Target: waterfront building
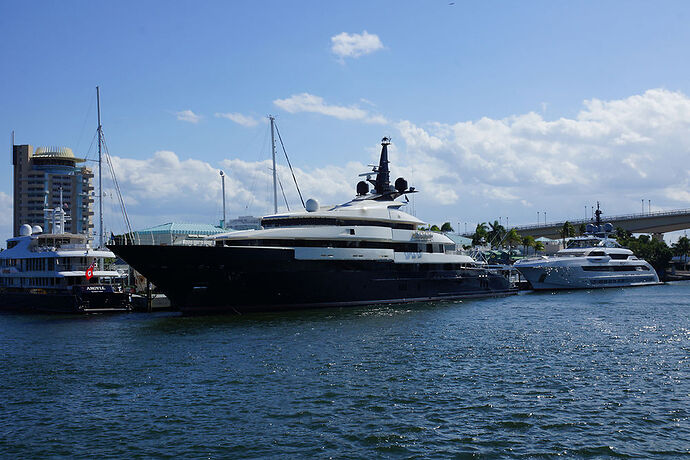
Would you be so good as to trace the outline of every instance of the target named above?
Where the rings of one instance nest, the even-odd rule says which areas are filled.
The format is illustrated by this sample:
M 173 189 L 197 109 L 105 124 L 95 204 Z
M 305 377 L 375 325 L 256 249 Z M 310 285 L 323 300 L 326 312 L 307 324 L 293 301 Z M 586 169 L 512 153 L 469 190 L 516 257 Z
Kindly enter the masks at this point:
M 204 237 L 225 232 L 222 228 L 207 224 L 183 223 L 176 223 L 171 222 L 159 225 L 134 232 L 134 243 L 141 245 L 185 245 L 204 244 Z
M 93 188 L 92 184 L 93 172 L 88 168 L 81 165 L 86 160 L 75 157 L 71 149 L 64 147 L 38 147 L 35 151 L 31 145 L 13 145 L 14 187 L 13 234 L 18 237 L 20 227 L 25 224 L 42 226 L 43 230 L 48 233 L 52 232 L 51 222 L 44 217 L 46 208 L 63 208 L 69 216 L 63 231 L 67 233 L 91 235 L 93 227 Z M 62 193 L 62 202 L 59 201 Z
M 541 237 L 534 240 L 542 243 L 544 247 L 543 254 L 548 255 L 546 256 L 551 256 L 558 252 L 559 250 L 563 249 L 562 240 L 558 239 L 552 239 L 545 237 Z
M 466 247 L 472 247 L 472 239 L 459 235 L 447 232 L 443 234 L 451 239 L 456 245 L 458 249 L 462 249 Z
M 235 219 L 231 219 L 225 222 L 225 228 L 232 230 L 246 230 L 257 229 L 257 230 L 261 228 L 261 218 L 252 216 L 240 216 Z

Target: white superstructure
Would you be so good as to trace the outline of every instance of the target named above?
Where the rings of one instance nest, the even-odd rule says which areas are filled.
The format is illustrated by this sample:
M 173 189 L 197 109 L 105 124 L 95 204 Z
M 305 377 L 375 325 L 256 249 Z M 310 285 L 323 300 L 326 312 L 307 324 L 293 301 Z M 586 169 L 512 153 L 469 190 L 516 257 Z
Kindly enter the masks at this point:
M 106 268 L 98 270 L 100 260 L 114 261 L 115 255 L 107 249 L 93 249 L 87 243 L 85 235 L 71 234 L 38 234 L 30 233 L 7 240 L 8 249 L 0 253 L 0 287 L 31 289 L 36 288 L 67 289 L 72 286 L 84 284 L 86 271 L 92 263 L 96 262 L 91 284 L 103 283 L 116 285 L 126 274 Z
M 588 225 L 589 234 L 570 240 L 566 248 L 559 251 L 554 255 L 518 260 L 514 266 L 530 283 L 535 290 L 578 289 L 637 286 L 659 284 L 659 278 L 654 268 L 646 261 L 636 257 L 631 250 L 621 247 L 609 234 L 613 229 L 610 223 L 602 227 L 599 223 L 600 212 L 597 208 L 597 225 Z
M 465 267 L 477 267 L 476 262 L 469 256 L 456 249 L 456 244 L 443 233 L 417 230 L 424 222 L 400 209 L 405 203 L 397 201 L 378 201 L 370 199 L 370 195 L 363 195 L 343 205 L 333 206 L 321 206 L 314 200 L 307 200 L 307 212 L 298 212 L 279 214 L 263 217 L 261 230 L 234 231 L 209 237 L 215 240 L 217 246 L 240 247 L 271 247 L 294 248 L 295 260 L 365 260 L 403 264 L 459 264 Z

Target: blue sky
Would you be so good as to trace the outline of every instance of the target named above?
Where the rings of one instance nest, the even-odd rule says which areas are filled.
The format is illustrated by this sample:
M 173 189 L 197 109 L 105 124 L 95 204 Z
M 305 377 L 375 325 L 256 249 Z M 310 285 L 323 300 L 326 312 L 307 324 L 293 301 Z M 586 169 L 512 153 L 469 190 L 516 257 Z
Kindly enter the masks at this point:
M 0 235 L 4 241 L 11 224 L 11 167 L 8 140 L 13 129 L 19 144 L 70 146 L 78 155 L 94 157 L 89 147 L 95 131 L 95 85 L 101 85 L 104 129 L 136 228 L 174 220 L 212 222 L 220 218 L 220 184 L 213 175 L 216 168 L 227 168 L 230 180 L 229 215 L 260 214 L 268 212 L 266 114 L 275 114 L 289 153 L 307 194 L 330 204 L 350 199 L 360 170 L 375 158 L 381 136 L 393 136 L 393 174 L 403 174 L 422 191 L 414 203 L 417 216 L 428 221 L 476 222 L 508 216 L 511 223 L 534 223 L 537 210 L 556 220 L 583 216 L 583 208 L 600 199 L 609 215 L 640 211 L 640 199 L 651 199 L 653 209 L 690 207 L 688 166 L 690 113 L 688 69 L 690 2 L 453 2 L 444 1 L 310 2 L 4 2 L 0 3 L 0 89 L 1 93 L 0 128 L 7 136 L 6 168 L 0 178 Z M 338 35 L 354 44 L 350 55 L 335 47 Z M 287 175 L 280 171 L 292 205 L 296 203 Z

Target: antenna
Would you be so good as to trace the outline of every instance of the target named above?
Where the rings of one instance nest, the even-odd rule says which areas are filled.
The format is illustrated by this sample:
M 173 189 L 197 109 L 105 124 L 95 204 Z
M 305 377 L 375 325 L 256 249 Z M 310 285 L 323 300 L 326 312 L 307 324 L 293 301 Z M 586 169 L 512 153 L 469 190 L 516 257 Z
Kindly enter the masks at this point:
M 98 125 L 97 132 L 98 130 L 98 153 L 99 157 L 98 161 L 99 183 L 98 185 L 99 189 L 98 193 L 99 195 L 99 247 L 102 247 L 104 238 L 103 227 L 103 208 L 102 204 L 103 200 L 102 189 L 102 130 L 100 106 L 100 91 L 99 86 L 96 87 L 97 93 L 97 103 Z
M 276 149 L 274 129 L 275 116 L 269 115 L 268 117 L 270 121 L 271 135 L 272 160 L 273 170 L 273 184 L 274 206 L 274 212 L 276 215 L 278 211 L 277 204 L 277 183 L 276 160 Z

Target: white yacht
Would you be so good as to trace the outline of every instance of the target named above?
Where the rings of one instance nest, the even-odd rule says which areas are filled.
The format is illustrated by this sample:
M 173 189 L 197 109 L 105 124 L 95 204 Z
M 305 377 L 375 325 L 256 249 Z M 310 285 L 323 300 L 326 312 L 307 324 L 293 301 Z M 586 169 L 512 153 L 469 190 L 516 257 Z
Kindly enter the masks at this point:
M 53 213 L 53 233 L 43 233 L 41 227 L 25 224 L 20 227 L 20 236 L 7 240 L 7 249 L 0 253 L 0 308 L 4 309 L 78 313 L 117 311 L 125 311 L 130 309 L 129 293 L 125 292 L 124 285 L 128 274 L 109 267 L 115 262 L 115 255 L 108 249 L 95 249 L 90 246 L 86 235 L 64 233 L 64 209 L 47 210 Z
M 188 313 L 219 311 L 234 312 L 392 303 L 503 295 L 514 293 L 505 277 L 479 266 L 472 258 L 457 251 L 455 243 L 442 233 L 418 230 L 424 222 L 400 209 L 407 203 L 395 199 L 415 191 L 402 177 L 390 184 L 387 147 L 390 141 L 384 137 L 379 164 L 357 187 L 357 197 L 339 206 L 321 206 L 314 200 L 307 200 L 305 211 L 270 215 L 261 220 L 262 229 L 226 233 L 209 237 L 214 246 L 162 246 L 117 244 L 109 247 L 130 265 L 149 279 L 171 299 L 173 305 Z
M 654 268 L 646 261 L 636 257 L 631 250 L 621 247 L 611 235 L 614 227 L 609 223 L 602 226 L 600 216 L 602 211 L 596 209 L 596 224 L 589 224 L 585 235 L 571 239 L 566 248 L 559 251 L 554 255 L 522 259 L 513 265 L 535 290 L 578 289 L 637 286 L 660 284 L 659 278 Z

